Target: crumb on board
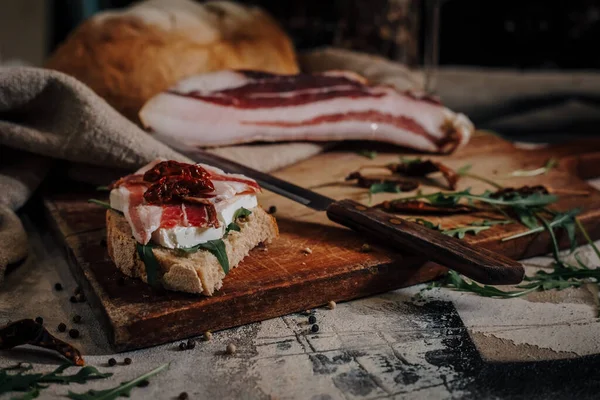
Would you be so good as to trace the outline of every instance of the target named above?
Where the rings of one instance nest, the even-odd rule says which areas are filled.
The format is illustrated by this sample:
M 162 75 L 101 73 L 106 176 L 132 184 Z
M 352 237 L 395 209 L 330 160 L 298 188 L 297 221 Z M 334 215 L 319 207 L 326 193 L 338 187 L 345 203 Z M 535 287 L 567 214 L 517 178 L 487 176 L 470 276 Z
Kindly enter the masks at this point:
M 303 249 L 302 248 L 302 252 L 306 255 L 312 254 L 312 250 L 308 247 L 307 247 Z
M 336 302 L 334 301 L 329 301 L 327 305 L 327 309 L 328 308 L 332 310 L 335 309 L 336 305 Z
M 237 349 L 235 345 L 230 343 L 230 344 L 227 345 L 226 349 L 226 353 L 229 354 L 233 354 L 235 353 Z
M 205 332 L 204 331 L 203 338 L 205 341 L 209 341 L 211 340 L 213 336 L 211 332 L 209 331 Z

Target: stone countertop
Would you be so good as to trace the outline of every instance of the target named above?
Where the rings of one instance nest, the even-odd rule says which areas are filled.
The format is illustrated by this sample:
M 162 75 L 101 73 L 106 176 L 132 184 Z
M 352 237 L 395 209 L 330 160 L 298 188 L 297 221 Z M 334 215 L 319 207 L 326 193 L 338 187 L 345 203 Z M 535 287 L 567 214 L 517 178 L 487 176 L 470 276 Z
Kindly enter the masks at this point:
M 518 395 L 528 398 L 596 398 L 600 383 L 597 371 L 600 366 L 600 348 L 597 288 L 593 285 L 572 289 L 531 294 L 526 298 L 503 300 L 484 298 L 443 288 L 421 292 L 425 284 L 340 304 L 333 310 L 315 309 L 319 333 L 310 333 L 307 315 L 294 314 L 215 333 L 211 341 L 198 341 L 194 350 L 178 350 L 179 342 L 126 353 L 113 354 L 103 331 L 86 303 L 69 303 L 75 285 L 62 252 L 49 232 L 37 228 L 26 214 L 23 218 L 31 239 L 33 256 L 7 276 L 5 284 L 0 288 L 0 325 L 12 320 L 42 316 L 45 324 L 53 334 L 61 321 L 82 331 L 80 339 L 65 339 L 81 349 L 88 364 L 113 373 L 113 378 L 82 385 L 53 385 L 41 392 L 40 398 L 59 398 L 69 391 L 84 392 L 90 389 L 106 389 L 138 376 L 164 363 L 170 363 L 168 369 L 151 378 L 149 387 L 133 389 L 132 399 L 174 399 L 184 390 L 194 399 L 264 398 L 269 399 L 354 399 L 419 398 L 436 399 L 457 398 L 511 398 Z M 62 362 L 56 355 L 24 346 L 13 350 L 0 352 L 0 368 L 22 361 L 32 363 L 36 371 L 49 372 Z M 588 245 L 577 251 L 584 261 L 599 264 Z M 549 257 L 524 260 L 527 270 L 550 263 Z M 231 343 L 238 348 L 234 355 L 225 354 L 226 346 Z M 76 314 L 82 315 L 82 324 L 73 324 L 70 319 Z M 113 356 L 120 363 L 110 368 L 107 362 Z M 121 365 L 125 356 L 134 360 L 130 366 Z M 64 291 L 53 290 L 56 282 L 63 283 Z M 416 293 L 422 293 L 422 300 L 415 299 Z M 57 333 L 58 338 L 69 336 Z

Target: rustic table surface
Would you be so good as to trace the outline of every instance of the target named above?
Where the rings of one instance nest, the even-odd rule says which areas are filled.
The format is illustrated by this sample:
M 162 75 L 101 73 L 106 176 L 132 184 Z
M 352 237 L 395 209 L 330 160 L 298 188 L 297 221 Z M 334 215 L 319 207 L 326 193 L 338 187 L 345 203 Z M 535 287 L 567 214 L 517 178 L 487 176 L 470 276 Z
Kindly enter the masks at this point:
M 47 228 L 34 225 L 30 216 L 24 213 L 23 217 L 31 237 L 33 256 L 9 275 L 0 290 L 0 323 L 41 315 L 52 332 L 60 322 L 70 323 L 73 314 L 82 315 L 81 338 L 72 341 L 81 349 L 88 364 L 115 373 L 112 378 L 83 385 L 53 385 L 42 391 L 40 398 L 60 397 L 70 391 L 83 392 L 89 389 L 104 389 L 138 376 L 164 363 L 170 363 L 169 368 L 152 378 L 148 387 L 133 389 L 132 399 L 173 399 L 185 390 L 191 398 L 362 399 L 407 398 L 512 398 L 517 395 L 523 398 L 596 398 L 600 384 L 600 345 L 597 289 L 592 285 L 556 292 L 535 293 L 526 298 L 499 300 L 443 289 L 427 290 L 420 302 L 412 299 L 424 286 L 416 286 L 337 305 L 335 309 L 316 309 L 315 314 L 320 329 L 318 333 L 310 333 L 307 315 L 295 314 L 216 333 L 210 342 L 199 341 L 193 350 L 180 351 L 178 342 L 128 353 L 113 354 L 87 303 L 70 303 L 69 298 L 75 286 L 62 251 Z M 11 351 L 0 352 L 0 367 L 24 361 L 32 363 L 37 371 L 51 371 L 62 361 L 53 354 L 22 347 Z M 579 252 L 583 260 L 598 264 L 590 248 L 582 247 Z M 528 269 L 549 264 L 550 258 L 538 258 L 527 261 Z M 227 344 L 235 344 L 237 352 L 231 355 L 225 353 Z M 56 292 L 53 287 L 61 281 L 66 290 Z M 112 356 L 120 363 L 110 368 L 107 363 Z M 125 356 L 133 360 L 132 365 L 121 365 Z

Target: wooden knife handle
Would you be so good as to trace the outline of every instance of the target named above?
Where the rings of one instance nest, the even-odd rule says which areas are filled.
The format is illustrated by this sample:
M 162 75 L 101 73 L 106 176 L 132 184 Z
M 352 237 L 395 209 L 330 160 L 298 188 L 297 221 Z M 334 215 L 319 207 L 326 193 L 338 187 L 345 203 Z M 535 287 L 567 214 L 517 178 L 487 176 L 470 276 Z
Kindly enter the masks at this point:
M 486 284 L 516 284 L 522 281 L 524 274 L 524 270 L 521 264 L 513 260 L 484 248 L 475 247 L 462 240 L 448 236 L 419 224 L 411 222 L 377 209 L 367 207 L 357 202 L 350 200 L 343 200 L 332 203 L 327 209 L 327 214 L 330 220 L 384 242 L 393 244 L 399 249 L 423 255 L 429 259 L 458 272 L 478 282 Z

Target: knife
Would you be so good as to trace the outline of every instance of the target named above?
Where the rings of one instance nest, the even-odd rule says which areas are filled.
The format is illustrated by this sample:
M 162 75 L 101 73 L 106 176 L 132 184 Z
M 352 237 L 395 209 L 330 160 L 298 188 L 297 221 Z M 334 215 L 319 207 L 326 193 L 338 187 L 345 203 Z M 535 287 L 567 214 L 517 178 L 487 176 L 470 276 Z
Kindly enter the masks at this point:
M 363 234 L 389 244 L 398 249 L 425 256 L 428 259 L 484 284 L 516 284 L 522 281 L 524 274 L 523 266 L 518 262 L 484 248 L 473 246 L 462 240 L 445 235 L 440 232 L 348 199 L 338 201 L 299 186 L 200 149 L 178 151 L 196 162 L 209 164 L 230 173 L 242 174 L 254 179 L 261 187 L 318 211 L 325 211 L 330 220 Z

